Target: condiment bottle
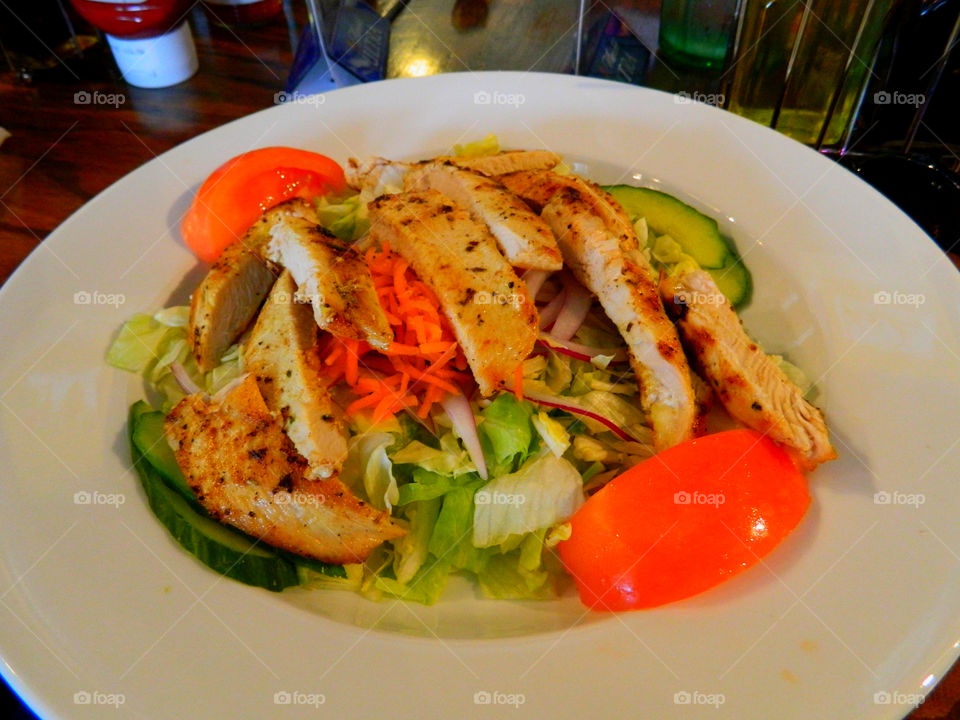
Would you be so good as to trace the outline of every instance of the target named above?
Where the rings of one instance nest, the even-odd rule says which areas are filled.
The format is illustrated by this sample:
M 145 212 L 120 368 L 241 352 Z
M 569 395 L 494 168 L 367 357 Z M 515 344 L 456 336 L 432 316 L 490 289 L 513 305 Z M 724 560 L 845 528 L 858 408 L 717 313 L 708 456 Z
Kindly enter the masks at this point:
M 188 0 L 133 0 L 126 2 L 115 0 L 71 0 L 74 6 L 81 16 L 104 32 L 117 64 L 126 82 L 137 87 L 152 88 L 166 87 L 182 82 L 192 76 L 199 69 L 192 35 L 186 16 L 190 6 Z

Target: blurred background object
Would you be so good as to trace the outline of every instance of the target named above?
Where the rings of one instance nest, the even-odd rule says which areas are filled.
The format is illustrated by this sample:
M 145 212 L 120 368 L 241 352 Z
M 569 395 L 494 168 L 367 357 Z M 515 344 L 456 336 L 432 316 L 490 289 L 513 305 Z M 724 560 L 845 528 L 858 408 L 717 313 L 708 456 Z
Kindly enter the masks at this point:
M 852 0 L 845 2 L 830 0 L 745 0 L 742 9 L 728 94 L 727 109 L 773 128 L 801 142 L 819 147 L 837 145 L 846 136 L 873 64 L 877 46 L 890 18 L 894 0 Z
M 737 24 L 737 15 L 739 0 L 662 0 L 658 38 L 661 53 L 677 63 L 694 67 L 722 67 L 726 62 Z
M 0 48 L 8 71 L 21 82 L 28 83 L 45 78 L 65 81 L 85 79 L 101 74 L 103 69 L 104 43 L 95 30 L 79 17 L 66 0 L 3 0 L 0 4 Z
M 283 8 L 282 0 L 201 0 L 204 9 L 213 22 L 224 27 L 245 29 L 259 26 L 267 22 L 281 13 Z

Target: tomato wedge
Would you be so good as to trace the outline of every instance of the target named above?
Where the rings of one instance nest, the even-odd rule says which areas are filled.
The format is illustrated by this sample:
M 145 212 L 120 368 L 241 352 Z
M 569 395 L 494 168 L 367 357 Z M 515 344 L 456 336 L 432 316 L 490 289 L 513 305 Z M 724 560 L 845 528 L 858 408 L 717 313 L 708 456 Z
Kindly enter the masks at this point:
M 752 430 L 731 430 L 688 441 L 667 450 L 624 472 L 595 494 L 571 518 L 571 537 L 559 545 L 560 557 L 577 584 L 581 601 L 595 610 L 621 610 L 654 607 L 700 593 L 747 569 L 767 554 L 797 526 L 810 504 L 806 481 L 787 453 L 767 437 Z
M 332 192 L 340 192 L 346 185 L 343 170 L 335 161 L 323 155 L 294 148 L 277 146 L 254 150 L 232 158 L 217 169 L 202 184 L 182 222 L 181 231 L 185 242 L 202 261 L 213 262 L 225 247 L 243 235 L 263 212 L 277 204 L 293 198 L 311 199 Z

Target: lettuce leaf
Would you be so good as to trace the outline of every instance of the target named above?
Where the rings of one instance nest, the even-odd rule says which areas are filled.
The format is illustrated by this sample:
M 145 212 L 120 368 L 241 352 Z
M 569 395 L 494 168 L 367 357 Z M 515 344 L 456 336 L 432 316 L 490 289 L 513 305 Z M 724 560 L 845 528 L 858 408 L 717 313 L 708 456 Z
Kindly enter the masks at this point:
M 369 227 L 369 221 L 367 203 L 362 201 L 359 194 L 337 197 L 323 196 L 319 197 L 316 202 L 316 212 L 321 225 L 341 240 L 351 242 L 365 234 Z
M 454 475 L 444 475 L 420 468 L 416 468 L 413 472 L 411 482 L 399 486 L 399 497 L 396 505 L 403 506 L 415 502 L 435 499 L 441 497 L 452 490 L 461 486 Z
M 482 412 L 478 429 L 490 476 L 494 477 L 511 471 L 527 458 L 535 432 L 531 420 L 534 408 L 530 403 L 518 401 L 512 394 L 502 393 Z
M 386 451 L 395 441 L 394 435 L 388 432 L 370 432 L 352 437 L 348 446 L 348 452 L 339 477 L 355 492 L 360 492 L 376 509 L 389 510 L 399 501 L 398 485 L 393 473 L 393 464 Z
M 506 542 L 511 536 L 534 532 L 567 520 L 583 504 L 584 499 L 581 475 L 569 461 L 549 453 L 525 463 L 517 472 L 494 478 L 476 493 L 472 540 L 475 547 L 487 547 Z
M 459 475 L 470 472 L 475 472 L 476 468 L 469 458 L 469 454 L 460 447 L 452 433 L 447 433 L 440 438 L 440 448 L 433 448 L 417 440 L 411 442 L 401 449 L 391 454 L 391 458 L 395 464 L 410 464 L 435 473 Z
M 429 554 L 429 543 L 440 509 L 441 501 L 437 498 L 415 502 L 404 510 L 409 523 L 408 533 L 392 543 L 394 548 L 393 568 L 396 581 L 405 584 L 410 582 L 426 561 Z
M 471 542 L 471 533 L 474 511 L 474 493 L 484 482 L 478 478 L 462 486 L 451 489 L 443 497 L 442 505 L 431 535 L 428 547 L 430 553 L 440 560 L 448 562 L 454 567 L 478 573 L 483 570 L 487 553 L 484 553 Z
M 408 601 L 417 602 L 427 605 L 432 605 L 439 599 L 446 586 L 447 580 L 451 570 L 450 563 L 431 557 L 415 574 L 408 583 L 404 583 L 395 578 L 379 574 L 374 577 L 372 584 L 374 589 L 392 596 Z

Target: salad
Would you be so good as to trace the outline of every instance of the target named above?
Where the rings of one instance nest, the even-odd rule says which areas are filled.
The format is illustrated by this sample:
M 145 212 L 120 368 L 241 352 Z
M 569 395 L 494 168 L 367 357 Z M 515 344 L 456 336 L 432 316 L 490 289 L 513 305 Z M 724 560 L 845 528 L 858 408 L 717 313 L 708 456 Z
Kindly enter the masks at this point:
M 345 171 L 327 157 L 291 148 L 267 148 L 240 155 L 216 170 L 201 187 L 182 226 L 185 241 L 210 268 L 188 305 L 130 317 L 107 353 L 110 365 L 143 375 L 148 396 L 129 410 L 131 449 L 151 509 L 188 553 L 229 578 L 276 591 L 293 586 L 351 589 L 371 598 L 395 597 L 429 604 L 439 600 L 451 574 L 468 574 L 486 598 L 555 599 L 574 583 L 585 605 L 608 610 L 651 607 L 701 592 L 757 562 L 798 525 L 810 503 L 803 472 L 835 457 L 822 414 L 803 397 L 811 390 L 799 369 L 761 349 L 746 333 L 734 309 L 750 301 L 750 273 L 715 221 L 664 192 L 622 185 L 601 188 L 575 173 L 555 152 L 501 150 L 495 137 L 422 161 L 350 160 Z M 709 416 L 724 415 L 731 430 L 706 433 Z

